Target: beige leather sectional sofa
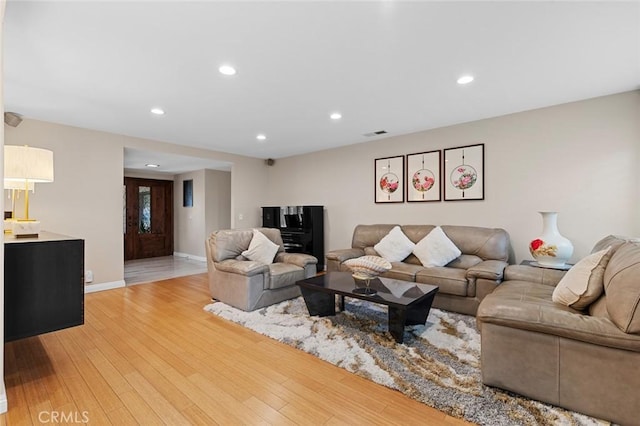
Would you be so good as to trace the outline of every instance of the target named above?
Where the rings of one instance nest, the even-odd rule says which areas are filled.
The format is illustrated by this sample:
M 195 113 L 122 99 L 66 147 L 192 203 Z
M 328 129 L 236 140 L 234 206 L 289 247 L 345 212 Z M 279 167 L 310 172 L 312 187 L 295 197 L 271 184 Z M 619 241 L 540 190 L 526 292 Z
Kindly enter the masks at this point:
M 392 269 L 382 275 L 391 278 L 440 286 L 432 306 L 443 309 L 474 315 L 480 302 L 487 294 L 491 293 L 502 280 L 504 269 L 507 265 L 510 249 L 510 240 L 506 230 L 500 229 L 465 226 L 441 226 L 443 231 L 462 253 L 459 257 L 443 267 L 424 267 L 416 256 L 411 254 L 401 262 L 392 262 Z M 349 271 L 344 261 L 366 255 L 379 255 L 373 247 L 397 225 L 393 224 L 356 225 L 353 235 L 351 248 L 330 251 L 326 254 L 327 271 Z M 399 225 L 403 232 L 412 242 L 417 243 L 434 229 L 436 225 Z
M 503 283 L 481 302 L 476 318 L 481 331 L 481 363 L 483 382 L 488 385 L 510 390 L 529 397 L 624 425 L 640 425 L 640 242 L 609 236 L 597 243 L 592 252 L 610 247 L 613 253 L 605 267 L 603 276 L 604 294 L 582 312 L 552 301 L 552 293 L 565 272 L 512 264 L 506 268 Z

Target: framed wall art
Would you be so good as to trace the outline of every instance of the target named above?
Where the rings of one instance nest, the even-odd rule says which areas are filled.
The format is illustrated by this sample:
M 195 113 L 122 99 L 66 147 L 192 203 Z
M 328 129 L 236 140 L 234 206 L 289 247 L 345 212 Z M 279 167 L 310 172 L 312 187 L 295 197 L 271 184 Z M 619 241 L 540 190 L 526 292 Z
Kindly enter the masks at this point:
M 374 165 L 375 175 L 374 177 L 375 203 L 400 203 L 404 202 L 404 156 L 398 156 L 375 159 Z
M 193 207 L 193 181 L 194 180 L 190 179 L 188 180 L 184 180 L 183 183 L 183 207 Z
M 441 150 L 432 151 L 412 154 L 407 154 L 407 173 L 406 178 L 407 198 L 407 202 L 418 202 L 441 201 Z
M 477 144 L 453 148 L 444 149 L 444 175 L 443 179 L 444 187 L 444 197 L 445 201 L 475 200 L 484 200 L 484 144 Z

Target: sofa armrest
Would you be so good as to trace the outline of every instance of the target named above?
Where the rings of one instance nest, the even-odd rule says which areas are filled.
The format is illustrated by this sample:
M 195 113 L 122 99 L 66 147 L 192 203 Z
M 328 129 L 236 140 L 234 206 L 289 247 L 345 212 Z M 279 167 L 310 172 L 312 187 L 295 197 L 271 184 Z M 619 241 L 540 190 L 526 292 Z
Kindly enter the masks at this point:
M 527 281 L 552 286 L 556 286 L 565 274 L 566 271 L 523 265 L 510 265 L 505 268 L 504 277 L 504 281 L 516 280 L 521 281 Z
M 263 273 L 269 272 L 269 266 L 261 262 L 245 260 L 228 259 L 221 262 L 215 262 L 214 265 L 217 270 L 247 276 L 252 276 Z
M 302 268 L 310 264 L 318 264 L 318 259 L 311 255 L 299 253 L 292 253 L 280 252 L 275 256 L 274 262 L 292 264 L 298 266 Z
M 325 256 L 327 260 L 334 260 L 342 263 L 347 260 L 360 257 L 365 255 L 364 250 L 359 248 L 351 248 L 349 249 L 343 249 L 335 250 L 328 252 Z
M 504 261 L 496 260 L 485 260 L 467 269 L 466 277 L 478 279 L 479 278 L 500 282 L 503 280 L 504 270 L 508 263 Z

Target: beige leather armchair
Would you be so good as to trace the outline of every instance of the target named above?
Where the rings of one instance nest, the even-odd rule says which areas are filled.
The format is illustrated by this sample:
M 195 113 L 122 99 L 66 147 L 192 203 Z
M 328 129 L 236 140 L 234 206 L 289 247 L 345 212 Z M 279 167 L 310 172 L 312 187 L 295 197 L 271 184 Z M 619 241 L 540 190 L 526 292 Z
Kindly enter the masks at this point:
M 249 247 L 253 234 L 253 229 L 237 230 L 220 230 L 212 233 L 205 242 L 206 249 L 210 292 L 213 298 L 245 311 L 250 311 L 299 296 L 300 292 L 295 282 L 316 275 L 317 258 L 306 254 L 286 253 L 279 229 L 265 228 L 257 229 L 279 247 L 273 263 L 269 264 L 248 260 L 240 254 Z

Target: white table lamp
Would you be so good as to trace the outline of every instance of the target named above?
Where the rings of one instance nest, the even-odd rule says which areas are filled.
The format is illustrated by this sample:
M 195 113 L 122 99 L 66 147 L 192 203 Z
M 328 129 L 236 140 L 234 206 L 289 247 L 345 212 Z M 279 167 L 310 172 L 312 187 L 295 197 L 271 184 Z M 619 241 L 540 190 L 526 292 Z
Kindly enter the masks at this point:
M 25 202 L 24 217 L 16 220 L 12 221 L 12 228 L 13 234 L 17 237 L 31 237 L 38 236 L 40 229 L 40 222 L 29 217 L 29 190 L 33 190 L 34 183 L 49 182 L 53 182 L 54 178 L 53 157 L 53 152 L 49 150 L 26 146 L 4 145 L 4 173 L 5 189 L 8 185 L 15 189 L 21 187 L 25 192 Z

